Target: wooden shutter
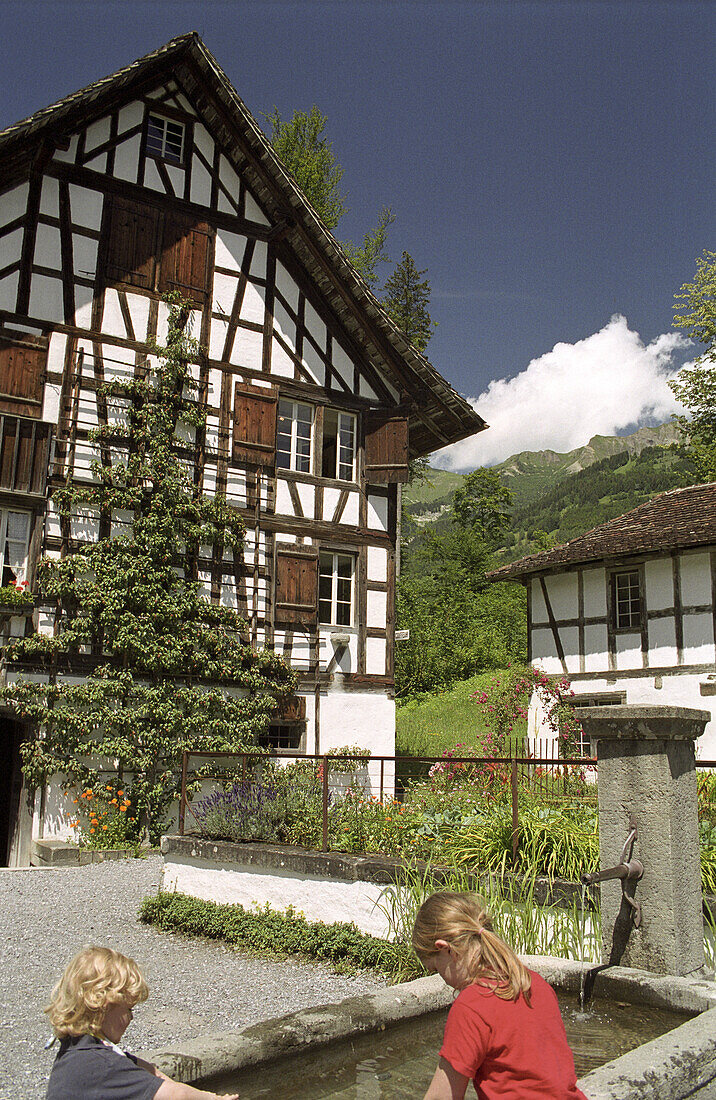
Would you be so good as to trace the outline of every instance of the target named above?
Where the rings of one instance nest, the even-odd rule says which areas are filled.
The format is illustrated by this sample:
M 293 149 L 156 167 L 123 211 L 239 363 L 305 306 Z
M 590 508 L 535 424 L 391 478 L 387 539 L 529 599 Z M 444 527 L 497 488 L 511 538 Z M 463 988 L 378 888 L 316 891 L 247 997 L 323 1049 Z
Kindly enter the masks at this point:
M 408 482 L 408 422 L 403 416 L 392 416 L 384 410 L 367 412 L 364 417 L 365 429 L 365 475 L 368 482 L 380 484 Z
M 264 388 L 238 382 L 235 387 L 234 417 L 233 424 L 233 460 L 249 462 L 259 465 L 272 466 L 275 462 L 277 407 L 277 392 L 274 387 Z
M 0 415 L 0 489 L 39 494 L 44 494 L 47 478 L 52 436 L 52 428 L 50 424 L 11 416 Z
M 276 554 L 275 623 L 288 624 L 292 623 L 314 626 L 317 620 L 318 563 L 318 552 L 310 548 L 278 547 Z
M 35 418 L 41 418 L 47 347 L 23 342 L 0 339 L 0 412 L 7 412 Z
M 107 232 L 105 268 L 106 278 L 111 282 L 120 282 L 147 289 L 154 289 L 156 243 L 159 212 L 154 208 L 116 197 L 112 201 Z
M 177 291 L 191 301 L 202 305 L 208 288 L 208 279 L 211 229 L 208 225 L 168 212 L 165 216 L 163 232 L 159 284 L 158 288 L 161 293 Z

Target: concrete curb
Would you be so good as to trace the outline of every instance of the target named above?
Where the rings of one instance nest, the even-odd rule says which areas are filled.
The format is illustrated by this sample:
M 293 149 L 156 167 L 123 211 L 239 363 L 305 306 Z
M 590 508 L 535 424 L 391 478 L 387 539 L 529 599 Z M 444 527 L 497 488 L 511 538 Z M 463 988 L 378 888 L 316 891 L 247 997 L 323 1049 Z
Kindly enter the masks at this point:
M 275 1060 L 282 1055 L 299 1054 L 309 1046 L 313 1049 L 327 1045 L 352 1035 L 374 1030 L 446 1007 L 453 1001 L 452 991 L 435 975 L 394 986 L 374 993 L 348 998 L 340 1002 L 303 1010 L 257 1024 L 242 1031 L 208 1035 L 183 1043 L 180 1051 L 153 1050 L 140 1054 L 172 1078 L 189 1083 L 231 1073 L 248 1066 Z

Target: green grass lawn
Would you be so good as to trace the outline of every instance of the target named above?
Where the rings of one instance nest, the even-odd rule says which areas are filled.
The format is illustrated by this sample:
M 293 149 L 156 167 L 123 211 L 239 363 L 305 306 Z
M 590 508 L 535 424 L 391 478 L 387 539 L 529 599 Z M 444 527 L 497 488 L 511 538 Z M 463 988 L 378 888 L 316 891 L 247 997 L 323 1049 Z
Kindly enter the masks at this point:
M 474 692 L 486 689 L 492 680 L 500 676 L 499 671 L 491 671 L 458 683 L 446 692 L 411 701 L 397 708 L 396 729 L 396 753 L 420 756 L 439 756 L 459 743 L 472 747 L 477 747 L 481 738 L 487 731 L 480 708 L 475 700 L 470 697 Z

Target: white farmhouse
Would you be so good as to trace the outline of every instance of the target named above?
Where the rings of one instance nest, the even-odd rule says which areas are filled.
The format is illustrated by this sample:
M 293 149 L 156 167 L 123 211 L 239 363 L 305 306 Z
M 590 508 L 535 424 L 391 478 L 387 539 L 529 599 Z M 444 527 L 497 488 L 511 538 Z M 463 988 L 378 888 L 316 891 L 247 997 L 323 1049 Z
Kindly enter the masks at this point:
M 561 546 L 525 558 L 490 573 L 491 581 L 516 580 L 526 587 L 528 599 L 528 641 L 530 661 L 548 674 L 568 678 L 580 706 L 634 703 L 688 706 L 711 710 L 712 717 L 697 748 L 701 759 L 716 760 L 716 482 L 667 492 Z M 544 736 L 538 702 L 532 701 L 530 733 Z
M 204 349 L 194 370 L 208 417 L 205 436 L 189 441 L 196 485 L 221 495 L 242 514 L 249 532 L 242 554 L 193 562 L 209 599 L 235 608 L 247 618 L 252 645 L 273 647 L 300 672 L 299 690 L 270 730 L 271 745 L 312 753 L 353 742 L 384 755 L 394 752 L 393 668 L 396 537 L 400 484 L 408 478 L 408 461 L 485 428 L 484 423 L 394 325 L 287 173 L 228 79 L 196 34 L 189 34 L 0 133 L 0 571 L 3 583 L 25 582 L 35 591 L 37 562 L 111 533 L 107 519 L 86 510 L 65 530 L 52 504 L 53 491 L 67 480 L 89 480 L 95 451 L 87 433 L 110 416 L 97 386 L 151 367 L 152 340 L 166 332 L 165 293 L 179 289 L 192 304 L 192 329 Z M 33 733 L 6 714 L 0 715 L 0 864 L 25 860 L 31 837 L 67 828 L 59 788 L 38 796 L 33 822 L 25 807 L 17 746 Z M 50 604 L 28 617 L 0 613 L 3 636 L 56 628 Z

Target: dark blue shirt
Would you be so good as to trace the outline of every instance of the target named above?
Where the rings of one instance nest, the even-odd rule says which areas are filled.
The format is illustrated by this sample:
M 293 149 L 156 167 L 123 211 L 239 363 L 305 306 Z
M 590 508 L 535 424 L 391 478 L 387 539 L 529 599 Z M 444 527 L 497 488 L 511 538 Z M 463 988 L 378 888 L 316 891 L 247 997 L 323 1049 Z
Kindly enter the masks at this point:
M 67 1037 L 62 1040 L 59 1052 L 53 1065 L 48 1085 L 47 1100 L 152 1100 L 163 1081 L 138 1065 L 133 1056 L 124 1054 L 89 1034 L 78 1037 Z

